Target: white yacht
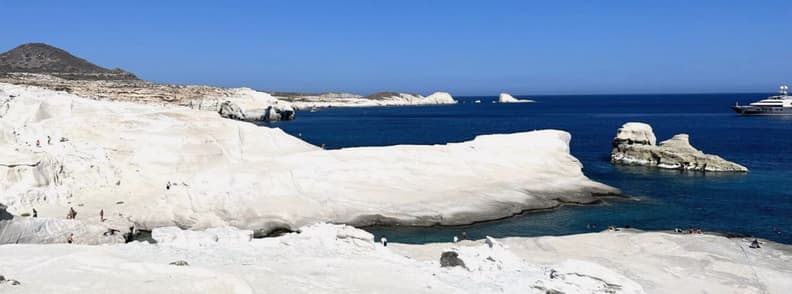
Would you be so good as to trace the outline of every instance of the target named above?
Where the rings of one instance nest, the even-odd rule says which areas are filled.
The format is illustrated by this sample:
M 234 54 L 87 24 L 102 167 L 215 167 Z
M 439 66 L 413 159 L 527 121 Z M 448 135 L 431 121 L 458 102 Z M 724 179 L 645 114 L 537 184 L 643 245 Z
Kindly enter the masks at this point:
M 738 103 L 731 107 L 736 113 L 743 115 L 792 115 L 792 96 L 788 95 L 789 86 L 783 85 L 780 88 L 780 94 L 778 95 L 769 97 L 760 101 L 751 103 L 748 105 L 739 105 Z

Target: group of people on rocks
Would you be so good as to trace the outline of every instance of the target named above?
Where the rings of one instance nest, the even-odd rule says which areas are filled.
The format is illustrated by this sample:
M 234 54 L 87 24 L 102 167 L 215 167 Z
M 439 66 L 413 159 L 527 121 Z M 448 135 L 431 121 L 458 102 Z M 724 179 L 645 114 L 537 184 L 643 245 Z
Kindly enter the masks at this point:
M 77 211 L 72 207 L 71 206 L 68 212 L 67 211 L 66 219 L 75 219 L 77 215 Z M 72 243 L 74 242 L 74 233 L 70 233 L 67 238 L 67 243 L 71 244 Z M 104 217 L 104 210 L 102 209 L 101 208 L 99 214 L 100 218 L 100 222 L 104 222 L 106 220 Z M 32 215 L 30 215 L 34 218 L 38 218 L 38 211 L 34 208 L 32 208 Z M 113 234 L 119 231 L 114 229 L 109 229 L 109 233 Z M 129 237 L 125 237 L 126 240 L 129 240 Z M 107 233 L 104 235 L 107 236 Z
M 703 230 L 700 228 L 696 228 L 690 227 L 689 229 L 685 230 L 677 228 L 676 228 L 673 230 L 677 233 L 696 234 L 703 234 Z
M 66 219 L 75 219 L 77 215 L 77 214 L 76 210 L 72 207 L 71 206 L 68 212 L 67 211 Z M 104 210 L 100 209 L 99 215 L 100 219 L 100 222 L 104 222 L 106 220 L 104 217 Z M 39 215 L 38 214 L 35 208 L 31 210 L 33 211 L 33 217 L 37 217 Z
M 453 238 L 453 243 L 456 243 L 460 241 L 460 240 L 467 240 L 468 238 L 467 232 L 466 231 L 462 231 L 461 234 L 461 239 L 458 236 L 454 235 Z

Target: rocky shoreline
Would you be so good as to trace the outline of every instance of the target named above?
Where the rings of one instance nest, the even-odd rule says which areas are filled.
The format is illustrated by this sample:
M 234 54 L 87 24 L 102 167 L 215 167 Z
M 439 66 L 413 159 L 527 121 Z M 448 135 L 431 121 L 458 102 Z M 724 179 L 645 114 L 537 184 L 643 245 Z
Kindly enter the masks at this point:
M 177 291 L 196 293 L 247 293 L 270 292 L 317 293 L 383 292 L 388 293 L 686 293 L 784 293 L 792 284 L 787 277 L 792 274 L 790 246 L 761 240 L 761 248 L 750 248 L 751 240 L 733 239 L 704 234 L 689 235 L 625 230 L 552 237 L 485 239 L 415 245 L 401 244 L 396 239 L 386 243 L 369 233 L 349 226 L 320 223 L 302 227 L 296 232 L 273 238 L 253 239 L 252 232 L 230 228 L 216 228 L 203 231 L 184 231 L 173 227 L 156 229 L 152 234 L 155 244 L 140 242 L 101 246 L 59 244 L 45 245 L 0 245 L 0 259 L 4 260 L 2 273 L 10 283 L 0 283 L 0 290 L 12 293 L 102 293 L 119 290 L 119 285 L 134 285 L 133 293 L 170 293 Z
M 752 292 L 781 293 L 790 287 L 791 246 L 762 240 L 760 248 L 750 248 L 750 241 L 705 234 L 681 234 L 627 230 L 555 237 L 493 239 L 413 245 L 390 243 L 357 228 L 323 223 L 422 225 L 453 225 L 500 218 L 531 209 L 551 208 L 566 203 L 588 203 L 620 191 L 584 177 L 581 163 L 569 154 L 570 133 L 552 130 L 512 134 L 479 136 L 468 142 L 428 146 L 412 145 L 322 150 L 276 129 L 225 119 L 216 113 L 166 105 L 86 99 L 60 91 L 0 83 L 0 230 L 1 290 L 13 293 L 104 293 L 118 290 L 119 285 L 135 285 L 133 293 L 169 293 L 175 291 L 202 293 L 302 292 L 503 293 L 729 293 Z M 621 137 L 620 145 L 654 145 L 653 134 L 630 127 Z M 157 243 L 129 242 L 128 234 L 146 228 Z M 253 239 L 275 231 L 290 231 L 279 237 Z M 71 220 L 61 217 L 72 207 L 80 214 Z M 36 217 L 24 216 L 36 208 Z
M 428 96 L 424 96 L 417 94 L 390 92 L 381 92 L 365 96 L 347 93 L 331 93 L 315 94 L 293 93 L 284 93 L 272 92 L 271 95 L 283 101 L 288 101 L 295 109 L 302 110 L 332 107 L 364 107 L 387 106 L 435 105 L 441 105 L 456 104 L 457 102 L 449 93 L 443 92 L 436 92 Z
M 2 106 L 0 138 L 0 200 L 15 216 L 37 208 L 41 217 L 59 217 L 72 206 L 82 211 L 106 211 L 116 230 L 125 232 L 130 225 L 142 230 L 174 225 L 184 228 L 200 229 L 227 225 L 254 230 L 259 236 L 281 230 L 289 230 L 318 221 L 358 225 L 458 225 L 507 217 L 527 210 L 554 207 L 564 203 L 591 203 L 602 195 L 620 194 L 618 189 L 590 180 L 582 172 L 582 164 L 569 153 L 570 133 L 548 130 L 511 134 L 479 136 L 468 142 L 424 146 L 411 145 L 323 150 L 276 129 L 224 119 L 213 113 L 159 105 L 98 101 L 34 87 L 0 84 Z M 62 243 L 72 226 L 49 225 Z M 79 234 L 98 235 L 104 227 L 80 226 Z M 13 229 L 13 237 L 25 233 Z

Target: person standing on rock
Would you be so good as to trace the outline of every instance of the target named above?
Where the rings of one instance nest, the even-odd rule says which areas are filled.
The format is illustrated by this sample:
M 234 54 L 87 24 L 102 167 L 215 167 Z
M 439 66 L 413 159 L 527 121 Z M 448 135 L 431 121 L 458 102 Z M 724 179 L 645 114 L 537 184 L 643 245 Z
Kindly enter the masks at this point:
M 388 247 L 387 246 L 388 241 L 385 235 L 383 235 L 380 240 L 380 241 L 384 247 Z
M 463 231 L 461 234 L 461 240 L 467 240 L 468 236 L 466 231 Z

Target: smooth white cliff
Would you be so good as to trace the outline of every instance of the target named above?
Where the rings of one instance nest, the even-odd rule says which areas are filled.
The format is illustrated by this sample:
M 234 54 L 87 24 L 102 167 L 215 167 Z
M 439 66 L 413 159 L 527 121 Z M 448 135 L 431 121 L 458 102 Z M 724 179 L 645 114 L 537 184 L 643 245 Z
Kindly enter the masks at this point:
M 76 221 L 98 222 L 100 210 L 124 232 L 131 223 L 141 230 L 173 225 L 185 228 L 203 228 L 231 226 L 264 234 L 277 229 L 291 229 L 318 221 L 353 224 L 452 225 L 502 218 L 527 210 L 553 207 L 566 203 L 591 203 L 597 195 L 618 193 L 617 189 L 590 180 L 581 172 L 582 164 L 569 153 L 570 133 L 552 130 L 512 134 L 480 136 L 468 142 L 426 146 L 410 145 L 323 150 L 279 130 L 221 118 L 216 113 L 197 111 L 181 107 L 163 107 L 122 102 L 96 101 L 38 88 L 3 84 L 1 88 L 8 94 L 0 100 L 7 111 L 0 113 L 0 157 L 0 203 L 7 205 L 10 213 L 17 215 L 37 209 L 40 217 L 63 217 L 71 206 L 80 212 Z M 437 99 L 448 97 L 439 93 Z

